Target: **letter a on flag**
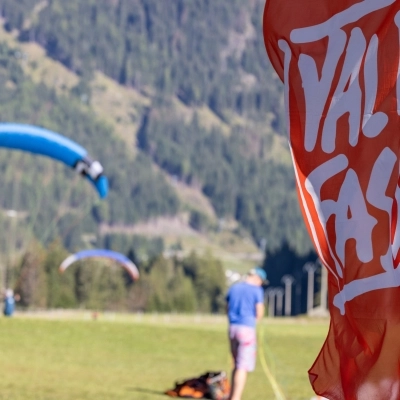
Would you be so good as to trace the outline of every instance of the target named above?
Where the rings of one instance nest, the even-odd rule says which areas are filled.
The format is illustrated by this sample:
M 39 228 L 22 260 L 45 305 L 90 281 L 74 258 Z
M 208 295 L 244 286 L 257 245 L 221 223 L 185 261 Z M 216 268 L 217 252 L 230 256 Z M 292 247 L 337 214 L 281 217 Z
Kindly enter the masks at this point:
M 267 0 L 264 16 L 264 37 L 269 58 L 285 86 L 285 100 L 291 150 L 296 174 L 298 194 L 306 226 L 321 260 L 329 271 L 329 307 L 331 318 L 330 329 L 325 343 L 309 373 L 311 383 L 316 393 L 331 400 L 400 400 L 400 198 L 399 175 L 400 140 L 400 80 L 399 76 L 400 44 L 400 0 Z

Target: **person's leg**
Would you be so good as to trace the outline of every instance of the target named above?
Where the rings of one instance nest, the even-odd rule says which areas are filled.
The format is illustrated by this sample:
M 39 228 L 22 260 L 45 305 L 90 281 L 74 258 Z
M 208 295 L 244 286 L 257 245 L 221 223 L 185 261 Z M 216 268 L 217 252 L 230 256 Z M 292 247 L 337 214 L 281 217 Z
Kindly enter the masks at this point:
M 236 337 L 237 333 L 237 327 L 235 326 L 231 326 L 229 330 L 230 348 L 232 356 L 232 370 L 231 377 L 230 394 L 228 398 L 230 400 L 232 397 L 234 385 L 235 378 L 236 364 L 237 360 L 239 343 Z
M 235 326 L 234 339 L 233 341 L 231 335 L 231 344 L 236 342 L 234 360 L 234 368 L 232 372 L 232 380 L 230 396 L 229 400 L 240 400 L 244 389 L 247 377 L 247 373 L 254 370 L 255 364 L 255 354 L 256 340 L 255 329 L 245 326 Z
M 245 386 L 247 375 L 247 371 L 244 369 L 234 369 L 232 373 L 232 380 L 231 393 L 229 399 L 230 400 L 241 400 L 241 397 Z

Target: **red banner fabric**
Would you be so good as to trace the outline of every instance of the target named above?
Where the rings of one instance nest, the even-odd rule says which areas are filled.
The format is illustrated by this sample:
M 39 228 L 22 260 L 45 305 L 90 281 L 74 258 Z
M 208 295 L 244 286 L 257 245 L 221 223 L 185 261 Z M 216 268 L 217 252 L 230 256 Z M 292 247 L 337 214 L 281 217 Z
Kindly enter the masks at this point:
M 270 60 L 285 85 L 285 97 L 290 143 L 295 170 L 299 198 L 306 226 L 321 259 L 329 272 L 329 307 L 331 318 L 330 329 L 325 344 L 308 374 L 315 393 L 333 400 L 373 400 L 400 399 L 400 250 L 400 189 L 399 185 L 400 123 L 400 81 L 399 77 L 400 41 L 400 0 L 267 0 L 264 16 L 264 38 Z

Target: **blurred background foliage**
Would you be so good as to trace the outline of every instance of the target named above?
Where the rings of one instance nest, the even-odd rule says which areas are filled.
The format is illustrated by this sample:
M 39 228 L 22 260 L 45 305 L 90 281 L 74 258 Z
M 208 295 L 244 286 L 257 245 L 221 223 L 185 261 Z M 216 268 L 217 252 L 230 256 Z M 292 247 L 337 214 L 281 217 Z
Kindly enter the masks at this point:
M 29 123 L 52 129 L 82 144 L 93 157 L 101 161 L 110 182 L 110 194 L 105 202 L 98 201 L 92 187 L 64 167 L 49 160 L 9 151 L 0 151 L 0 229 L 6 234 L 0 235 L 0 264 L 9 265 L 8 280 L 19 284 L 25 306 L 116 308 L 133 309 L 136 303 L 141 310 L 220 311 L 224 279 L 218 257 L 185 253 L 179 257 L 167 256 L 164 250 L 180 251 L 181 241 L 170 243 L 168 238 L 156 233 L 149 237 L 137 233 L 138 225 L 161 218 L 179 218 L 184 221 L 182 232 L 189 229 L 213 242 L 215 233 L 228 229 L 241 240 L 251 240 L 255 249 L 278 258 L 289 252 L 298 260 L 308 257 L 312 248 L 299 209 L 284 122 L 283 87 L 268 62 L 262 36 L 263 0 L 164 1 L 154 0 L 0 0 L 3 28 L 0 35 L 0 121 Z M 65 253 L 93 246 L 110 248 L 127 254 L 132 250 L 144 269 L 141 281 L 131 287 L 122 275 L 105 266 L 79 265 L 60 278 L 54 270 L 54 264 Z M 187 194 L 188 190 L 202 201 L 193 201 Z M 40 297 L 29 285 L 40 287 Z M 9 210 L 17 211 L 11 218 Z M 24 284 L 22 276 L 30 277 Z

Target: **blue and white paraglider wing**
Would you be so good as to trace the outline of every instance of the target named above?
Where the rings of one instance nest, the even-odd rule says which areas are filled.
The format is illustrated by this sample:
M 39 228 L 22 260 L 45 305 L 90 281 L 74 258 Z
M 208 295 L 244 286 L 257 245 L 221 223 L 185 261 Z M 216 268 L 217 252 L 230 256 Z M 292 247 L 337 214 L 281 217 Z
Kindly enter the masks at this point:
M 97 161 L 93 161 L 88 155 L 87 150 L 75 142 L 59 134 L 46 129 L 24 124 L 4 123 L 0 123 L 0 147 L 25 151 L 46 156 L 64 163 L 86 177 L 96 188 L 100 197 L 105 198 L 108 192 L 108 182 L 103 173 L 103 166 Z
M 129 274 L 133 280 L 139 279 L 139 272 L 137 266 L 128 258 L 124 255 L 120 253 L 114 251 L 102 249 L 92 249 L 88 250 L 84 250 L 69 256 L 62 262 L 59 268 L 59 272 L 64 272 L 70 265 L 77 261 L 89 258 L 103 258 L 110 259 L 116 262 L 122 266 Z

